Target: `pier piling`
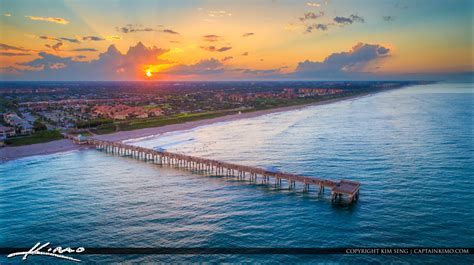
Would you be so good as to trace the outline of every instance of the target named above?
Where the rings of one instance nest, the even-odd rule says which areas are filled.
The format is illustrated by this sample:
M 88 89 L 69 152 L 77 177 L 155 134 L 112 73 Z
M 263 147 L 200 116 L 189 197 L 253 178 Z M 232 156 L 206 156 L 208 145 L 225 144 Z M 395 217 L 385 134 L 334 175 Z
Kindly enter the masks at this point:
M 140 160 L 149 161 L 155 164 L 173 166 L 207 175 L 212 174 L 223 175 L 229 177 L 234 177 L 240 180 L 246 180 L 247 176 L 250 182 L 256 182 L 260 178 L 262 184 L 270 184 L 270 178 L 274 179 L 274 188 L 282 187 L 282 179 L 288 183 L 288 190 L 296 190 L 296 182 L 303 184 L 303 193 L 309 193 L 311 184 L 319 188 L 319 194 L 323 194 L 326 187 L 331 190 L 331 200 L 333 203 L 340 202 L 343 196 L 347 198 L 347 203 L 352 203 L 358 200 L 360 189 L 360 183 L 355 181 L 345 180 L 335 181 L 280 172 L 274 172 L 255 167 L 234 164 L 217 160 L 208 159 L 192 156 L 164 151 L 160 151 L 129 145 L 117 142 L 99 140 L 95 139 L 88 139 L 87 143 L 96 147 L 96 149 L 109 153 L 126 156 Z

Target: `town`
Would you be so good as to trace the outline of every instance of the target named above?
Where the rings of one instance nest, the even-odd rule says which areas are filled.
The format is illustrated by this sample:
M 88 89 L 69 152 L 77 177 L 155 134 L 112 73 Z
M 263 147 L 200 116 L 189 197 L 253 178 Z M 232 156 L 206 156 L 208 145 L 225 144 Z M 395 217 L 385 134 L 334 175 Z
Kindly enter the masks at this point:
M 5 81 L 0 87 L 1 98 L 0 105 L 0 145 L 21 145 L 39 143 L 62 138 L 62 134 L 77 133 L 88 135 L 111 133 L 117 131 L 154 127 L 245 112 L 295 105 L 307 104 L 337 98 L 366 94 L 380 90 L 396 88 L 407 85 L 408 82 L 213 82 L 209 83 L 199 82 L 154 82 L 150 83 L 136 82 L 117 83 L 113 82 L 58 82 L 52 83 L 34 82 L 25 84 L 20 88 Z

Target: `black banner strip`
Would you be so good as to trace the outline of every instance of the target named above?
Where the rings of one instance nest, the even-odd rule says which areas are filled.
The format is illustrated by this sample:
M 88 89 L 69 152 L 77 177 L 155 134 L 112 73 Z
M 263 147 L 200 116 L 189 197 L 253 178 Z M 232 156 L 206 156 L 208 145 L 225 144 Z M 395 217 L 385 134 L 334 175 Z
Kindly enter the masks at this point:
M 474 248 L 416 248 L 412 247 L 408 248 L 321 248 L 104 248 L 84 247 L 83 253 L 62 253 L 68 255 L 158 255 L 312 255 L 335 254 L 349 254 L 388 255 L 465 255 L 474 254 Z M 0 254 L 7 255 L 12 253 L 29 251 L 32 248 L 0 248 Z

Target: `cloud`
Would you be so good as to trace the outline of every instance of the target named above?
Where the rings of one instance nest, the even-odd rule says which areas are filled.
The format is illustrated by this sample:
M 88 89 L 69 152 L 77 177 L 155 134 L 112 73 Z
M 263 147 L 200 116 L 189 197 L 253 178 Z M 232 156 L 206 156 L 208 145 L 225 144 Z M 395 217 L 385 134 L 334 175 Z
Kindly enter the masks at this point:
M 179 33 L 170 29 L 165 29 L 161 31 L 164 33 L 179 35 Z
M 26 56 L 31 54 L 28 53 L 24 53 L 8 52 L 0 52 L 0 56 L 7 56 L 11 57 L 16 56 Z
M 55 37 L 51 36 L 39 36 L 38 38 L 46 40 L 50 40 L 59 41 L 59 39 Z
M 82 40 L 85 41 L 101 41 L 105 40 L 104 38 L 97 36 L 86 36 L 82 37 Z
M 322 62 L 315 62 L 307 60 L 299 63 L 293 75 L 296 77 L 309 77 L 313 78 L 326 77 L 339 77 L 350 76 L 351 73 L 358 73 L 363 72 L 368 64 L 384 58 L 390 56 L 390 50 L 387 48 L 378 44 L 373 44 L 357 43 L 350 51 L 346 52 L 334 53 L 325 58 Z
M 316 24 L 308 25 L 306 29 L 306 32 L 311 33 L 313 30 L 326 31 L 329 29 L 329 24 L 324 24 L 318 23 Z
M 97 59 L 89 61 L 77 61 L 76 58 L 85 58 L 76 56 L 72 57 L 62 57 L 44 52 L 38 53 L 39 58 L 28 62 L 17 64 L 20 66 L 40 69 L 44 69 L 39 71 L 27 70 L 22 70 L 25 80 L 135 80 L 140 78 L 143 74 L 145 68 L 151 65 L 169 62 L 156 58 L 169 50 L 154 47 L 146 47 L 140 41 L 136 46 L 132 46 L 124 55 L 113 45 L 110 45 L 106 52 L 100 53 Z
M 12 15 L 11 13 L 4 13 L 4 16 L 9 17 L 13 16 Z
M 320 7 L 321 5 L 322 4 L 311 2 L 307 2 L 306 5 L 312 7 Z
M 122 33 L 126 33 L 125 34 L 129 33 L 144 32 L 148 32 L 159 31 L 159 30 L 153 28 L 147 27 L 143 27 L 143 25 L 139 24 L 128 24 L 122 27 L 116 27 L 116 30 Z M 171 29 L 163 29 L 165 30 L 160 30 L 160 32 L 161 32 L 169 34 L 179 35 L 179 33 Z
M 255 33 L 249 32 L 250 33 L 245 33 L 241 36 L 243 37 L 247 37 L 255 35 Z
M 324 12 L 320 11 L 319 13 L 309 12 L 304 13 L 303 17 L 300 17 L 299 20 L 303 22 L 309 20 L 314 20 L 323 16 L 324 16 Z
M 67 67 L 67 65 L 63 63 L 51 63 L 50 65 L 49 63 L 49 68 L 52 69 L 61 69 Z
M 393 21 L 397 18 L 396 17 L 389 15 L 388 16 L 384 16 L 382 17 L 384 21 L 389 22 Z
M 39 21 L 43 21 L 55 23 L 62 24 L 64 25 L 69 24 L 69 21 L 63 18 L 55 17 L 49 17 L 31 16 L 25 16 L 25 17 L 30 19 L 31 20 Z
M 152 28 L 146 27 L 144 27 L 141 25 L 128 24 L 122 27 L 116 27 L 116 30 L 123 33 L 128 33 L 143 32 L 147 32 L 156 31 Z
M 210 17 L 221 17 L 232 16 L 232 13 L 226 12 L 228 11 L 220 10 L 211 10 L 207 11 L 207 12 Z
M 179 75 L 200 75 L 219 74 L 224 73 L 224 66 L 221 61 L 214 58 L 202 60 L 194 64 L 186 65 L 178 65 L 167 70 L 165 73 Z
M 229 50 L 233 48 L 231 47 L 224 47 L 218 48 L 214 46 L 201 46 L 201 49 L 203 49 L 210 52 L 224 52 Z
M 119 52 L 114 45 L 110 45 L 106 51 L 99 54 L 97 59 L 89 60 L 83 55 L 76 55 L 69 57 L 62 57 L 56 54 L 45 52 L 39 52 L 36 59 L 23 63 L 17 63 L 18 68 L 14 67 L 10 69 L 0 69 L 5 74 L 1 78 L 8 79 L 8 75 L 18 80 L 138 80 L 144 76 L 145 69 L 156 67 L 161 69 L 156 76 L 173 77 L 179 77 L 197 79 L 201 78 L 220 80 L 255 78 L 325 79 L 356 79 L 360 77 L 371 77 L 378 63 L 391 55 L 391 50 L 380 44 L 357 43 L 350 50 L 331 54 L 321 61 L 312 61 L 308 60 L 300 62 L 294 71 L 289 73 L 282 72 L 283 67 L 266 69 L 234 68 L 224 63 L 233 60 L 233 56 L 224 56 L 220 60 L 215 58 L 205 59 L 192 64 L 175 64 L 159 57 L 171 51 L 170 50 L 154 47 L 147 47 L 140 42 L 134 46 L 130 47 L 126 53 Z M 0 48 L 13 53 L 26 53 L 19 48 L 5 44 L 0 44 Z M 92 48 L 78 48 L 70 51 L 84 52 L 97 51 Z M 169 65 L 169 68 L 159 68 L 163 65 Z M 222 48 L 214 48 L 215 51 Z
M 361 17 L 353 14 L 348 17 L 337 16 L 333 19 L 334 21 L 335 22 L 341 25 L 347 25 L 352 24 L 355 22 L 363 23 L 365 22 L 364 18 Z
M 52 36 L 48 36 L 44 35 L 42 36 L 38 36 L 32 35 L 32 37 L 33 37 L 46 40 L 52 40 L 58 42 L 62 42 L 64 41 L 77 44 L 80 43 L 81 43 L 79 39 L 73 38 L 59 37 L 59 38 Z
M 258 77 L 264 77 L 280 73 L 280 70 L 285 67 L 273 69 L 260 69 L 238 68 L 232 68 L 226 67 L 223 63 L 225 59 L 229 60 L 233 57 L 226 57 L 222 60 L 218 60 L 214 58 L 206 59 L 200 61 L 194 64 L 186 65 L 177 65 L 162 72 L 168 74 L 186 76 L 211 76 L 218 79 L 221 78 L 227 79 L 230 76 L 234 76 L 234 78 L 241 78 L 246 76 L 251 78 Z M 234 74 L 238 74 L 237 76 Z
M 21 74 L 21 70 L 18 68 L 11 66 L 7 66 L 9 67 L 0 67 L 0 77 L 3 76 L 9 75 L 12 76 L 17 76 Z
M 106 36 L 105 39 L 110 41 L 115 40 L 121 40 L 122 38 L 121 36 L 113 35 L 109 35 L 111 36 Z
M 70 38 L 61 37 L 61 38 L 58 39 L 60 40 L 67 41 L 73 43 L 80 43 L 80 41 L 76 39 Z
M 216 42 L 220 40 L 221 40 L 222 37 L 217 35 L 209 34 L 211 35 L 206 35 L 202 37 L 204 41 L 212 42 Z
M 0 44 L 0 50 L 6 50 L 23 51 L 29 51 L 28 49 L 20 48 L 22 47 L 17 47 L 1 43 Z
M 61 46 L 64 44 L 61 42 L 57 42 L 59 43 L 53 44 L 55 45 L 45 44 L 45 47 L 49 48 L 55 51 L 59 51 Z
M 242 52 L 242 56 L 248 56 L 250 54 L 248 52 L 244 52 L 243 54 Z
M 90 52 L 94 52 L 98 51 L 97 49 L 93 48 L 76 48 L 78 49 L 74 49 L 70 51 L 82 52 L 80 51 Z
M 282 67 L 283 68 L 268 69 L 257 69 L 239 68 L 233 69 L 233 71 L 241 72 L 242 73 L 246 75 L 261 76 L 276 75 L 280 73 L 281 69 L 287 67 Z

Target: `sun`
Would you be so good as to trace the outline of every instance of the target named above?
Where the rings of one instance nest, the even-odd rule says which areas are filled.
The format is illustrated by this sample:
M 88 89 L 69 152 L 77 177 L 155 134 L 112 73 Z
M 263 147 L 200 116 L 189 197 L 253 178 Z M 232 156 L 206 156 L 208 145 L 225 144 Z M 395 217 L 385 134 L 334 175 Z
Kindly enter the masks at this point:
M 151 77 L 152 75 L 152 73 L 150 69 L 147 69 L 146 71 L 146 75 L 147 77 Z

